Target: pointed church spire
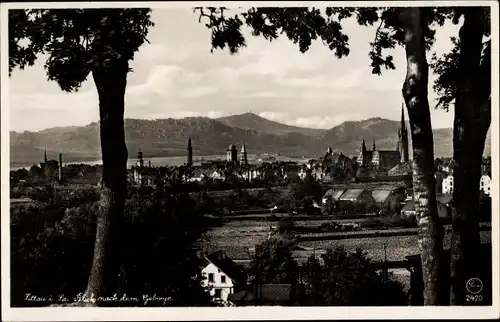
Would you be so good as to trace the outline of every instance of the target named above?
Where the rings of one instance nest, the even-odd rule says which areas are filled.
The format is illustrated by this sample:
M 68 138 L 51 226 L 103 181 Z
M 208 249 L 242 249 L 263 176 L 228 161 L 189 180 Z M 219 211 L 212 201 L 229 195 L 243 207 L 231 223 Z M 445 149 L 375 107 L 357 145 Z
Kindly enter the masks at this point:
M 47 163 L 47 159 L 48 161 L 47 156 L 47 151 L 45 147 L 44 152 L 44 163 Z
M 361 147 L 362 151 L 366 151 L 366 147 L 364 137 L 362 141 L 362 146 Z
M 247 164 L 248 162 L 246 147 L 244 142 L 243 140 L 240 155 L 240 162 L 243 164 Z
M 193 153 L 191 140 L 191 136 L 189 133 L 187 148 L 188 155 L 187 156 L 187 165 L 191 166 L 193 163 Z

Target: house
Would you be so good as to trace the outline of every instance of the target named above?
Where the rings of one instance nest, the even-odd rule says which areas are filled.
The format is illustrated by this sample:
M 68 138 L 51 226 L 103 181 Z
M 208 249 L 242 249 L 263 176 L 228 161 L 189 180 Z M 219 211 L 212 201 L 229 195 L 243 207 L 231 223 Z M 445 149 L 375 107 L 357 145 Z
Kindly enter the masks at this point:
M 480 191 L 481 189 L 484 193 L 486 195 L 490 196 L 491 192 L 491 178 L 489 175 L 485 174 L 481 176 L 480 181 Z
M 400 203 L 406 199 L 406 190 L 404 186 L 398 185 L 381 185 L 383 186 L 376 187 L 370 192 L 375 202 L 379 206 L 384 207 L 389 205 L 393 202 Z
M 402 208 L 401 212 L 401 216 L 406 217 L 416 216 L 415 205 L 415 201 L 413 200 L 408 200 Z M 443 203 L 438 200 L 437 205 L 438 214 L 440 218 L 449 218 L 451 215 L 451 211 L 450 209 L 447 205 Z
M 199 182 L 209 177 L 210 173 L 211 172 L 207 169 L 201 168 L 196 168 L 188 179 L 188 181 L 193 182 Z
M 328 198 L 330 198 L 334 201 L 338 201 L 341 196 L 346 190 L 347 189 L 337 189 L 331 188 L 333 189 L 329 189 L 325 194 L 322 199 L 322 203 L 324 206 L 327 202 Z
M 339 201 L 344 201 L 351 202 L 357 204 L 372 205 L 375 203 L 373 198 L 369 192 L 367 190 L 363 189 L 348 189 L 340 196 Z
M 207 263 L 201 274 L 206 275 L 206 280 L 204 280 L 204 286 L 208 286 L 211 287 L 210 294 L 215 298 L 213 300 L 225 302 L 228 300 L 228 296 L 239 290 L 238 288 L 244 286 L 246 283 L 246 278 L 238 265 L 228 257 L 226 256 L 225 252 L 220 250 L 205 256 Z
M 215 180 L 220 180 L 222 181 L 226 179 L 224 173 L 222 171 L 218 170 L 214 170 L 210 175 L 210 179 L 211 178 Z
M 407 162 L 406 163 L 402 163 L 398 164 L 389 170 L 388 171 L 388 176 L 397 176 L 408 175 L 412 173 L 412 171 L 411 164 Z
M 323 183 L 332 183 L 334 181 L 334 177 L 333 174 L 329 173 L 327 174 L 325 174 L 322 178 Z
M 243 290 L 230 295 L 228 300 L 232 305 L 239 306 L 253 306 L 258 305 L 281 306 L 289 306 L 294 303 L 293 288 L 291 284 L 261 284 L 254 286 L 254 290 Z
M 146 186 L 154 185 L 158 176 L 159 172 L 156 168 L 148 167 L 139 167 L 133 166 L 131 170 L 131 172 L 129 172 L 129 178 L 135 185 L 139 185 Z
M 453 175 L 449 175 L 442 179 L 442 193 L 445 194 L 451 194 L 453 193 L 454 181 Z
M 241 178 L 245 180 L 252 181 L 260 177 L 260 173 L 261 172 L 256 169 L 251 169 L 249 170 L 244 170 L 241 175 Z

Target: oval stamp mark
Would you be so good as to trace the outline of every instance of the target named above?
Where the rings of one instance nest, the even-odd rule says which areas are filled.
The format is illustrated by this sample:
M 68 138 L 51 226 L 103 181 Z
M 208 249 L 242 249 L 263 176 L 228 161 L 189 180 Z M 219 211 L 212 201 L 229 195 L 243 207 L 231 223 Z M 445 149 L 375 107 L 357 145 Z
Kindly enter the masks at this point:
M 481 292 L 483 288 L 483 285 L 482 281 L 478 278 L 471 278 L 467 281 L 466 286 L 466 288 L 469 293 L 473 294 L 477 294 Z

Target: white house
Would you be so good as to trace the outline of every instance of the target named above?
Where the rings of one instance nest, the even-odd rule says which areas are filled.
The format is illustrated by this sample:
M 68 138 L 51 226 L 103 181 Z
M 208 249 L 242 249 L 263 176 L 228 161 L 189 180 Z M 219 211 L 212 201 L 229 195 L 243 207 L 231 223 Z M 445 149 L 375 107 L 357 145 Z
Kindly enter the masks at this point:
M 489 196 L 491 192 L 491 180 L 490 176 L 486 175 L 482 175 L 480 179 L 480 191 L 481 189 L 484 193 L 485 194 Z
M 445 177 L 442 182 L 442 193 L 445 194 L 452 194 L 453 192 L 454 183 L 454 179 L 452 175 L 449 175 Z
M 211 287 L 210 293 L 216 301 L 228 302 L 227 301 L 229 294 L 233 294 L 243 282 L 243 274 L 236 263 L 226 256 L 223 251 L 217 251 L 217 252 L 204 256 L 208 263 L 202 271 L 202 274 L 206 277 L 203 282 L 205 287 L 207 286 Z
M 216 170 L 215 171 L 214 170 L 210 176 L 212 179 L 216 180 L 220 180 L 222 181 L 226 179 L 222 171 Z
M 252 170 L 243 171 L 241 175 L 241 178 L 245 180 L 251 181 L 259 177 L 261 172 L 256 169 L 250 169 Z
M 453 193 L 454 185 L 454 179 L 452 175 L 448 175 L 443 179 L 442 184 L 442 193 L 445 194 L 451 194 Z M 486 195 L 490 195 L 491 191 L 491 178 L 487 175 L 482 175 L 480 179 L 480 190 L 482 190 Z

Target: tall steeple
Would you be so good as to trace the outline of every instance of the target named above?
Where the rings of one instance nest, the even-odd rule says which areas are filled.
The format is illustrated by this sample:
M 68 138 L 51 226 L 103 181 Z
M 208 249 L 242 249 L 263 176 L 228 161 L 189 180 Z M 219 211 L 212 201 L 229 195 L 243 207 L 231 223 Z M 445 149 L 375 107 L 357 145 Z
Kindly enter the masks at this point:
M 362 143 L 361 150 L 363 154 L 366 152 L 366 148 L 365 141 L 363 138 Z
M 140 168 L 144 167 L 144 161 L 143 157 L 142 146 L 141 146 L 139 151 L 138 154 L 139 163 L 139 167 L 142 167 Z
M 404 112 L 404 103 L 402 103 L 401 114 L 401 119 L 400 123 L 398 137 L 399 135 L 398 149 L 400 153 L 401 157 L 401 162 L 405 163 L 409 161 L 409 151 L 408 134 L 405 121 Z
M 44 152 L 44 164 L 46 164 L 48 160 L 47 157 L 47 152 L 45 147 Z
M 373 138 L 373 151 L 377 150 L 376 149 L 375 138 Z
M 191 138 L 190 134 L 188 138 L 187 149 L 187 154 L 188 152 L 187 159 L 187 165 L 191 166 L 193 163 L 193 154 Z
M 248 162 L 247 156 L 247 152 L 246 147 L 244 142 L 242 142 L 241 152 L 240 161 L 243 164 L 247 164 Z

